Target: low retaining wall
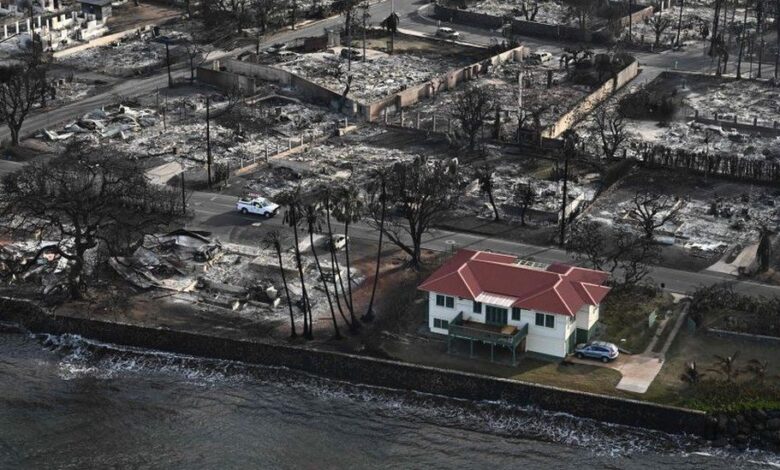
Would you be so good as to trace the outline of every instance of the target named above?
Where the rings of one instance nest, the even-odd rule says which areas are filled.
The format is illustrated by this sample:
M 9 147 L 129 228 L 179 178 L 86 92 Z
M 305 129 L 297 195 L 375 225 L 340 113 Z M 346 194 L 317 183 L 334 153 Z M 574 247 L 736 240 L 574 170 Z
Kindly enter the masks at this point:
M 556 122 L 545 128 L 542 132 L 542 137 L 554 139 L 558 137 L 607 99 L 614 93 L 636 77 L 639 71 L 637 61 L 634 61 L 618 73 L 614 78 L 609 80 L 596 90 L 579 102 L 575 107 L 559 118 Z
M 243 95 L 250 95 L 254 94 L 256 87 L 256 80 L 252 77 L 238 74 L 230 72 L 201 67 L 197 69 L 196 74 L 198 81 L 211 85 L 225 92 L 230 92 L 237 91 Z
M 203 357 L 237 361 L 261 365 L 285 367 L 333 379 L 368 385 L 415 391 L 471 400 L 499 400 L 521 406 L 533 405 L 549 411 L 570 413 L 577 416 L 624 425 L 639 426 L 674 433 L 685 432 L 709 437 L 714 428 L 708 416 L 702 412 L 592 394 L 570 391 L 557 388 L 510 380 L 341 353 L 320 351 L 282 345 L 274 345 L 194 334 L 180 331 L 147 328 L 85 319 L 46 314 L 30 303 L 3 299 L 0 303 L 0 320 L 23 324 L 33 332 L 56 334 L 75 334 L 104 342 Z
M 780 337 L 754 334 L 712 328 L 708 328 L 704 331 L 709 335 L 752 341 L 761 343 L 780 344 Z
M 385 110 L 391 110 L 398 111 L 403 108 L 411 106 L 426 98 L 430 98 L 442 91 L 451 90 L 463 83 L 473 79 L 487 72 L 487 69 L 508 61 L 522 61 L 525 53 L 525 47 L 521 46 L 488 58 L 480 62 L 459 69 L 453 70 L 441 76 L 399 92 L 365 107 L 365 119 L 370 122 L 376 122 Z

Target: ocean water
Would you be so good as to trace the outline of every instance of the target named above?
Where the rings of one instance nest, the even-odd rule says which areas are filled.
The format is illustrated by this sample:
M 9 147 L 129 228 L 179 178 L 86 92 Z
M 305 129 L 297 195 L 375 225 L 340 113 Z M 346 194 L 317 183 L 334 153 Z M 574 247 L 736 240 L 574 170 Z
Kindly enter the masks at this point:
M 35 336 L 5 328 L 0 331 L 0 468 L 68 469 L 111 468 L 215 469 L 244 468 L 315 469 L 374 468 L 429 468 L 691 469 L 780 468 L 780 456 L 765 452 L 710 448 L 706 442 L 692 436 L 678 436 L 493 402 L 475 402 L 332 381 L 285 369 L 254 366 L 233 362 L 208 360 L 97 343 L 74 336 Z

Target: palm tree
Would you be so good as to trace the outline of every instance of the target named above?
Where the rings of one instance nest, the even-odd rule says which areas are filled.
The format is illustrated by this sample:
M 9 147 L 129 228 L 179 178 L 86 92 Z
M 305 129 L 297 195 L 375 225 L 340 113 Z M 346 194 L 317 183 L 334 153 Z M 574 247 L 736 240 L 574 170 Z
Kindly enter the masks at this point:
M 328 244 L 332 272 L 334 276 L 334 295 L 339 312 L 342 318 L 348 323 L 341 304 L 341 297 L 339 293 L 339 286 L 342 292 L 347 292 L 344 288 L 342 277 L 340 274 L 340 268 L 336 254 L 336 249 L 332 241 L 334 237 L 331 216 L 333 204 L 332 194 L 329 188 L 324 188 L 322 194 L 322 199 L 324 203 L 324 210 L 326 218 L 327 233 L 328 239 L 332 242 Z
M 686 364 L 686 368 L 680 379 L 685 382 L 691 385 L 695 385 L 699 383 L 703 378 L 705 374 L 698 371 L 695 360 L 690 362 L 691 363 Z
M 344 292 L 345 296 L 345 302 L 349 311 L 351 324 L 350 329 L 353 334 L 360 326 L 354 315 L 350 254 L 349 231 L 350 224 L 359 221 L 362 217 L 364 206 L 357 185 L 351 180 L 340 187 L 336 193 L 335 203 L 333 207 L 335 218 L 344 225 L 346 267 L 347 275 L 347 292 Z
M 279 231 L 274 230 L 267 233 L 264 240 L 264 244 L 266 248 L 273 248 L 277 255 L 279 267 L 281 274 L 289 310 L 291 326 L 291 338 L 296 338 L 297 336 L 293 308 L 287 281 L 282 258 L 282 237 Z
M 767 375 L 768 363 L 767 361 L 760 361 L 755 359 L 751 359 L 748 363 L 744 370 L 744 372 L 750 373 L 759 384 L 763 384 L 765 381 Z
M 311 306 L 306 287 L 299 244 L 298 226 L 301 222 L 301 202 L 300 185 L 294 189 L 280 196 L 279 201 L 287 207 L 283 220 L 287 225 L 293 229 L 294 239 L 294 249 L 297 267 L 301 283 L 302 295 L 302 308 L 304 315 L 303 334 L 306 339 L 313 339 L 313 328 L 311 310 Z
M 361 319 L 367 322 L 373 321 L 374 317 L 373 307 L 379 276 L 384 228 L 384 224 L 386 216 L 386 184 L 385 175 L 383 170 L 378 170 L 370 181 L 367 189 L 370 196 L 369 206 L 374 214 L 377 209 L 377 204 L 380 215 L 378 228 L 379 234 L 375 272 L 370 300 L 366 312 Z
M 739 354 L 738 350 L 730 356 L 723 356 L 715 355 L 716 361 L 716 367 L 710 368 L 709 370 L 725 376 L 727 382 L 731 383 L 735 382 L 737 377 L 741 371 L 737 368 L 736 360 Z
M 316 194 L 309 197 L 311 198 L 303 205 L 303 215 L 306 222 L 306 227 L 309 234 L 311 249 L 321 280 L 326 296 L 331 314 L 334 330 L 334 337 L 338 339 L 342 338 L 338 325 L 328 283 L 321 266 L 314 241 L 314 234 L 322 232 L 321 222 L 322 208 Z

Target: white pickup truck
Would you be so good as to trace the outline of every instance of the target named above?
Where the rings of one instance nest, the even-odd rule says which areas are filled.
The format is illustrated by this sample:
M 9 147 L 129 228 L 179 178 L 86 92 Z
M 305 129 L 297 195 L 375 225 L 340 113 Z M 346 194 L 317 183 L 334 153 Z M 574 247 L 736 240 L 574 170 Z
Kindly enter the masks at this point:
M 251 196 L 239 199 L 236 205 L 238 211 L 243 214 L 256 214 L 264 216 L 268 218 L 272 217 L 277 214 L 280 206 L 260 196 Z

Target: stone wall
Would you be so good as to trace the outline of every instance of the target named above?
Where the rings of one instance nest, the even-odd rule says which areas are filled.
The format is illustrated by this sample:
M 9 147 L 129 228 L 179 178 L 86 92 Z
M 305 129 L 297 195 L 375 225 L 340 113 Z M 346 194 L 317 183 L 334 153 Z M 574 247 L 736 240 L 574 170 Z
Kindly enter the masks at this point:
M 614 78 L 609 80 L 596 90 L 584 98 L 573 108 L 565 114 L 560 117 L 556 122 L 546 127 L 542 132 L 542 137 L 547 138 L 557 138 L 572 126 L 578 122 L 594 109 L 611 96 L 611 95 L 636 77 L 638 73 L 638 63 L 634 61 L 618 73 Z
M 502 401 L 519 406 L 536 406 L 547 411 L 568 413 L 578 416 L 618 424 L 650 428 L 672 433 L 685 432 L 709 437 L 714 428 L 713 423 L 705 413 L 624 399 L 572 391 L 529 383 L 474 374 L 354 355 L 194 334 L 181 331 L 147 328 L 43 313 L 33 304 L 2 299 L 0 303 L 0 320 L 22 324 L 33 332 L 56 334 L 75 334 L 103 342 L 203 357 L 238 361 L 269 366 L 285 367 L 333 379 L 363 384 L 442 395 L 461 399 Z
M 434 78 L 424 83 L 414 86 L 383 99 L 372 103 L 365 108 L 365 119 L 370 122 L 376 122 L 385 110 L 398 112 L 403 108 L 412 106 L 422 100 L 434 96 L 441 91 L 454 89 L 464 82 L 471 80 L 487 72 L 487 68 L 509 61 L 522 61 L 526 50 L 521 46 L 488 58 L 478 63 L 448 72 L 442 76 Z
M 215 69 L 201 67 L 197 69 L 196 74 L 197 79 L 202 83 L 211 85 L 225 92 L 230 92 L 237 91 L 241 94 L 247 96 L 254 94 L 256 86 L 255 79 L 252 77 Z

